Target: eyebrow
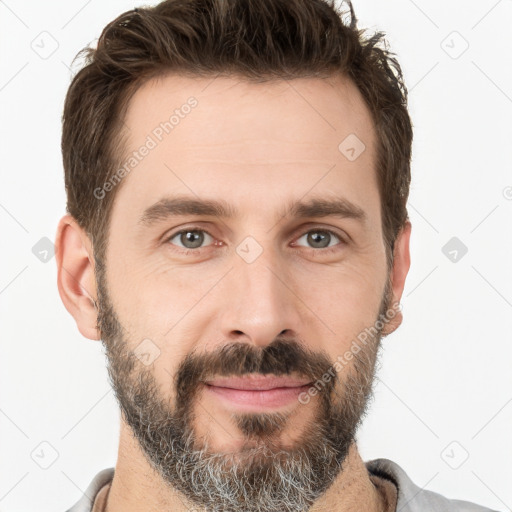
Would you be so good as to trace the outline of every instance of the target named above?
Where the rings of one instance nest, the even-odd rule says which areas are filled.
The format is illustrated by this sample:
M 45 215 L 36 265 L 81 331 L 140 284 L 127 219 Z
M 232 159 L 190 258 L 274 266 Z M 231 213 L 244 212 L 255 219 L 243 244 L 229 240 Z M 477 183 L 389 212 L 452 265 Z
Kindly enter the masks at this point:
M 203 216 L 209 216 L 224 219 L 234 218 L 240 215 L 237 208 L 223 200 L 199 199 L 187 196 L 177 196 L 173 197 L 165 197 L 147 208 L 140 217 L 139 224 L 149 226 L 175 216 L 188 216 L 192 215 Z M 285 217 L 310 218 L 328 217 L 347 218 L 354 219 L 364 224 L 368 219 L 366 212 L 360 207 L 345 198 L 326 199 L 322 198 L 313 198 L 307 201 L 290 200 L 278 215 L 277 219 Z

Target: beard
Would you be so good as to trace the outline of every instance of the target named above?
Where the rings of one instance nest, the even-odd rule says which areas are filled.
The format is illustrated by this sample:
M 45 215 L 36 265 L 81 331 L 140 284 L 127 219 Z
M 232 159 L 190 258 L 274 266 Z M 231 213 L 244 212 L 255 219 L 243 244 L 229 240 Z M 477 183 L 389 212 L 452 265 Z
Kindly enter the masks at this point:
M 109 378 L 125 422 L 130 428 L 149 464 L 171 490 L 180 492 L 195 510 L 218 512 L 306 512 L 334 481 L 340 473 L 359 426 L 366 414 L 373 394 L 373 385 L 382 329 L 353 356 L 351 367 L 342 368 L 343 380 L 338 377 L 326 353 L 310 351 L 298 340 L 279 337 L 263 348 L 246 343 L 231 343 L 206 354 L 189 353 L 179 365 L 173 381 L 175 402 L 174 408 L 169 405 L 170 397 L 164 396 L 150 366 L 143 366 L 129 347 L 131 343 L 114 310 L 106 289 L 105 269 L 101 264 L 97 266 L 98 324 L 107 355 Z M 279 432 L 286 426 L 290 413 L 274 412 L 233 414 L 232 419 L 246 441 L 239 451 L 232 453 L 218 453 L 211 449 L 208 440 L 199 440 L 194 427 L 194 401 L 202 390 L 204 381 L 211 376 L 241 376 L 249 373 L 287 375 L 292 373 L 322 384 L 322 388 L 309 406 L 315 408 L 299 439 L 285 449 L 279 442 Z M 381 303 L 379 319 L 389 307 L 389 281 Z M 322 376 L 330 370 L 334 377 L 322 380 Z

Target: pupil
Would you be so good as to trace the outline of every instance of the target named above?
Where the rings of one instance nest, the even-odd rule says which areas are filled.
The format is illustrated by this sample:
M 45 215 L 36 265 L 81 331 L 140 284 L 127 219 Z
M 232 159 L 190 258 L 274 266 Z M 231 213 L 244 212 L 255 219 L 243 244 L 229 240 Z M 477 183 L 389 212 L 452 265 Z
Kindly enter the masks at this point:
M 318 247 L 327 247 L 328 245 L 328 233 L 321 234 L 323 233 L 321 232 L 313 232 L 315 233 L 309 235 L 309 242 L 311 242 L 313 246 Z
M 196 248 L 201 246 L 202 244 L 203 238 L 203 234 L 197 231 L 189 231 L 182 234 L 182 242 L 185 247 L 190 248 Z M 185 237 L 185 243 L 183 240 L 183 234 Z M 190 243 L 192 245 L 187 245 Z

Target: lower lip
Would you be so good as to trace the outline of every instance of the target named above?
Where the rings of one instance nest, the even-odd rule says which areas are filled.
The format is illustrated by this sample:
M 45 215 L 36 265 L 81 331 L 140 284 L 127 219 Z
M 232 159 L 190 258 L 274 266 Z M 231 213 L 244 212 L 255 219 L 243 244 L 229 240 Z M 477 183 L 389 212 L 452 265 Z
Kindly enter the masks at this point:
M 206 384 L 204 388 L 221 399 L 240 408 L 247 410 L 253 410 L 265 408 L 276 408 L 284 406 L 294 402 L 298 402 L 299 395 L 308 390 L 311 384 L 298 387 L 287 387 L 275 388 L 268 390 L 244 390 L 215 386 Z

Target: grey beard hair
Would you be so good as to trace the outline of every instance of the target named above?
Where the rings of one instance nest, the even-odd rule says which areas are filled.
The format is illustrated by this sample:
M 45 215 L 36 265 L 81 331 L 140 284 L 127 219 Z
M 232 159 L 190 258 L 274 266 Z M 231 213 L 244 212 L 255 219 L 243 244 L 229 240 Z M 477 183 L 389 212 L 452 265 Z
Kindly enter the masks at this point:
M 243 463 L 233 461 L 233 457 L 220 454 L 206 456 L 203 450 L 192 452 L 183 459 L 176 469 L 177 477 L 183 481 L 189 482 L 198 502 L 212 504 L 204 510 L 219 512 L 294 512 L 306 512 L 322 493 L 318 480 L 321 473 L 315 472 L 306 456 L 300 457 L 291 457 L 285 452 L 283 462 L 273 464 L 272 479 L 255 479 L 253 475 L 248 475 Z M 327 461 L 332 455 L 326 447 L 322 454 L 317 454 Z M 269 457 L 278 458 L 280 454 L 273 452 Z M 259 450 L 258 455 L 263 453 Z
M 147 417 L 140 425 L 135 421 L 135 434 L 144 450 L 149 463 L 173 489 L 178 489 L 190 502 L 189 511 L 228 512 L 307 512 L 333 482 L 342 469 L 342 463 L 359 424 L 366 413 L 372 394 L 372 369 L 375 357 L 366 351 L 357 364 L 365 366 L 367 370 L 357 369 L 366 377 L 362 379 L 349 375 L 341 393 L 347 398 L 331 413 L 330 422 L 310 423 L 306 430 L 313 432 L 312 436 L 305 434 L 299 450 L 276 450 L 270 441 L 234 454 L 210 453 L 207 441 L 200 449 L 196 448 L 194 433 L 188 424 L 189 419 L 185 417 L 177 423 L 170 416 L 163 423 L 152 424 Z M 150 433 L 169 432 L 187 432 L 180 441 L 179 436 L 163 436 L 153 439 Z M 346 434 L 344 443 L 331 433 L 348 427 L 352 431 Z M 346 425 L 346 415 L 360 418 L 356 425 Z M 133 411 L 128 410 L 133 425 Z M 143 380 L 153 379 L 148 373 Z M 351 410 L 342 413 L 341 407 Z M 154 452 L 156 445 L 159 453 Z
M 340 448 L 330 443 L 315 443 L 310 448 L 305 440 L 301 449 L 292 454 L 288 451 L 275 452 L 264 445 L 248 452 L 241 461 L 238 454 L 208 454 L 208 446 L 200 450 L 194 450 L 191 445 L 186 447 L 173 471 L 174 475 L 167 475 L 167 479 L 178 478 L 181 482 L 181 486 L 187 490 L 186 495 L 195 497 L 194 502 L 201 504 L 210 504 L 203 510 L 214 512 L 307 512 L 310 508 L 333 482 L 342 469 L 344 457 L 340 457 Z M 344 392 L 354 400 L 344 402 L 346 407 L 353 407 L 349 415 L 359 416 L 361 422 L 368 408 L 369 398 L 373 397 L 372 386 L 373 378 L 360 381 L 349 376 Z M 371 358 L 363 357 L 359 363 L 373 365 Z M 322 438 L 329 439 L 329 433 L 324 430 L 321 434 Z M 318 436 L 320 427 L 317 423 L 314 427 Z M 364 411 L 359 406 L 364 402 Z M 314 448 L 314 457 L 309 456 Z M 372 373 L 362 372 L 367 376 Z M 339 418 L 339 411 L 335 416 Z
M 187 508 L 189 512 L 307 512 L 311 506 L 332 484 L 342 470 L 342 466 L 360 424 L 367 413 L 373 394 L 374 375 L 380 347 L 380 333 L 368 342 L 366 346 L 353 355 L 353 365 L 340 371 L 343 379 L 337 378 L 329 392 L 319 393 L 318 412 L 307 424 L 300 439 L 292 449 L 281 450 L 273 443 L 271 434 L 284 427 L 287 417 L 280 413 L 249 415 L 234 415 L 233 419 L 242 433 L 252 433 L 248 438 L 252 441 L 257 433 L 257 441 L 244 447 L 237 453 L 216 453 L 211 451 L 207 439 L 198 444 L 193 426 L 194 414 L 190 403 L 170 409 L 168 402 L 160 393 L 158 384 L 149 367 L 142 367 L 129 347 L 128 338 L 111 304 L 99 273 L 97 277 L 99 311 L 98 322 L 109 363 L 108 368 L 109 377 L 125 421 L 130 428 L 148 462 L 172 492 L 180 491 L 182 499 L 188 500 Z M 380 310 L 385 310 L 388 303 L 385 299 Z

